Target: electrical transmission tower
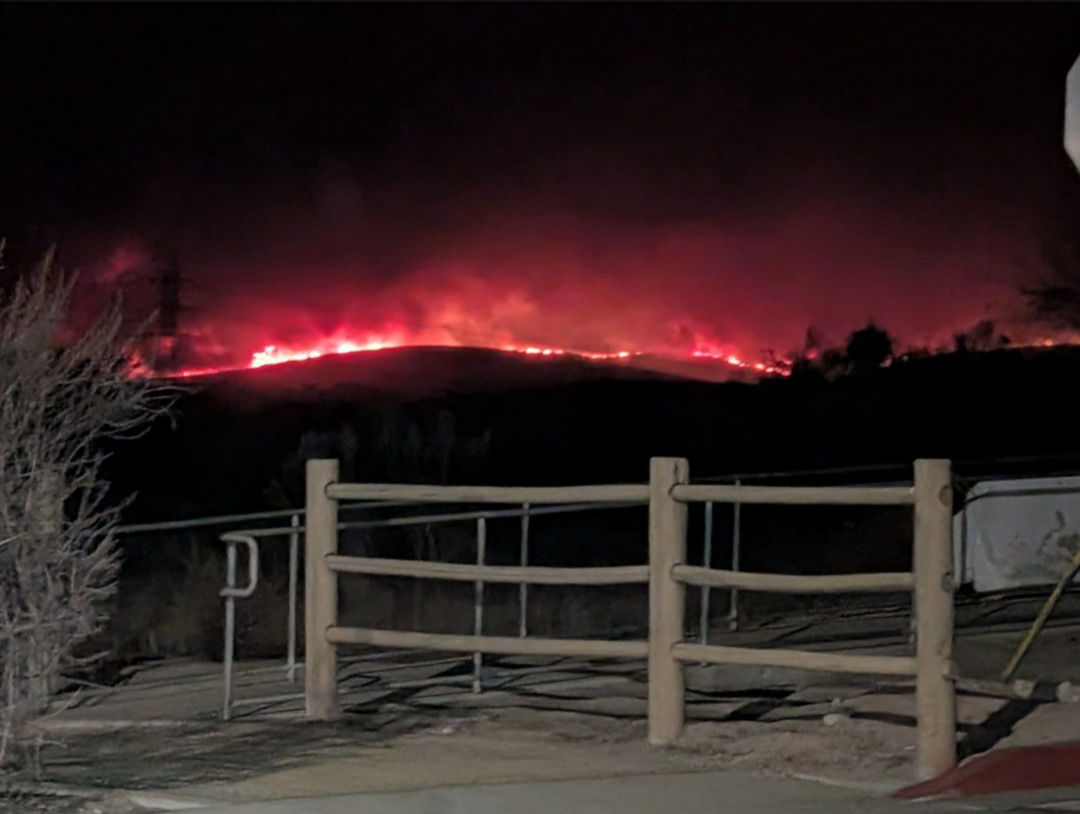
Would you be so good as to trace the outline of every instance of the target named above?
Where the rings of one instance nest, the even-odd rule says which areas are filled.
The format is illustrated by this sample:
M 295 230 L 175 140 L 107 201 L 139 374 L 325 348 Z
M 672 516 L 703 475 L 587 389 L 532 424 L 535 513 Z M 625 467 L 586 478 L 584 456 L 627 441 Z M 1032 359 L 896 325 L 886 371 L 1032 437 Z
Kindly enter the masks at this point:
M 174 259 L 169 259 L 156 274 L 157 294 L 157 311 L 156 326 L 151 336 L 152 342 L 152 365 L 155 371 L 162 374 L 169 374 L 179 370 L 183 362 L 183 344 L 184 334 L 181 327 L 181 313 L 189 310 L 183 305 L 181 294 L 186 285 L 178 264 Z
M 163 267 L 159 280 L 158 347 L 157 368 L 164 373 L 176 370 L 179 364 L 180 338 L 180 299 L 181 277 L 178 265 L 171 261 Z

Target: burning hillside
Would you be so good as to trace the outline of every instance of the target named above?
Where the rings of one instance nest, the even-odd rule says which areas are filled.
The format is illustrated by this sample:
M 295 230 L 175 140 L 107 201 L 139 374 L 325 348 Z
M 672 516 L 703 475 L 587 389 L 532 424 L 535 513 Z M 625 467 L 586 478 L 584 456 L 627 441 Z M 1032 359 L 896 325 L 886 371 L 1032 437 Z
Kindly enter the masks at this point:
M 650 354 L 637 350 L 622 350 L 602 352 L 554 347 L 502 345 L 496 346 L 474 345 L 473 349 L 494 350 L 527 358 L 550 359 L 572 359 L 590 362 L 628 365 L 650 369 L 664 368 L 683 363 L 684 371 L 693 368 L 698 371 L 697 378 L 728 378 L 725 373 L 750 373 L 760 375 L 784 375 L 791 364 L 785 360 L 746 362 L 736 355 L 704 347 L 695 348 L 683 356 Z M 422 343 L 411 341 L 402 334 L 385 336 L 350 338 L 337 336 L 302 345 L 281 346 L 272 344 L 254 351 L 247 363 L 231 366 L 182 366 L 175 370 L 163 369 L 163 375 L 191 378 L 243 370 L 252 370 L 291 363 L 312 361 L 328 357 L 362 354 L 395 349 L 433 347 Z M 462 346 L 447 344 L 434 347 L 456 348 Z M 713 368 L 707 372 L 702 370 L 703 365 Z M 685 363 L 696 363 L 687 368 Z

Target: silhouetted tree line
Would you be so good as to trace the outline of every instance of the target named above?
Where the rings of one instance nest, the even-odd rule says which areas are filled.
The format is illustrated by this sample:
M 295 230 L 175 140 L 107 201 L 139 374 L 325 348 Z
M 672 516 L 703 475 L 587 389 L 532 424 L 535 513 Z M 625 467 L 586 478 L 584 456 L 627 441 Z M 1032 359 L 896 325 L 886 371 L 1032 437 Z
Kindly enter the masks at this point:
M 1054 173 L 1049 181 L 1047 193 L 1042 198 L 1044 208 L 1040 219 L 1042 234 L 1040 258 L 1042 267 L 1034 284 L 1021 290 L 1035 317 L 1058 328 L 1071 329 L 1080 328 L 1080 177 L 1070 169 L 1063 173 Z
M 792 354 L 791 375 L 800 379 L 817 378 L 831 381 L 843 376 L 864 375 L 892 364 L 922 359 L 932 354 L 931 349 L 923 347 L 909 349 L 901 353 L 897 352 L 895 339 L 884 329 L 871 320 L 862 328 L 852 332 L 841 346 L 827 347 L 820 332 L 814 328 L 808 329 L 802 346 Z M 990 351 L 1010 347 L 1010 337 L 1000 333 L 992 320 L 983 320 L 968 330 L 954 334 L 952 348 L 943 348 L 938 351 L 960 354 Z

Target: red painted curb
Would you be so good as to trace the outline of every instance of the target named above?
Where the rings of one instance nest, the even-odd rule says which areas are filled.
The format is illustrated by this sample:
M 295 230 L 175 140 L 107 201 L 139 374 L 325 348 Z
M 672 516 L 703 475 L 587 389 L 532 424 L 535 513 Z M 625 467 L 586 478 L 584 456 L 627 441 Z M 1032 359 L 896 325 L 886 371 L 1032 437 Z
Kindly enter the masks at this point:
M 976 756 L 936 778 L 901 789 L 891 796 L 900 799 L 915 799 L 931 797 L 962 797 L 1068 786 L 1080 785 L 1080 741 L 1037 746 L 1005 748 Z

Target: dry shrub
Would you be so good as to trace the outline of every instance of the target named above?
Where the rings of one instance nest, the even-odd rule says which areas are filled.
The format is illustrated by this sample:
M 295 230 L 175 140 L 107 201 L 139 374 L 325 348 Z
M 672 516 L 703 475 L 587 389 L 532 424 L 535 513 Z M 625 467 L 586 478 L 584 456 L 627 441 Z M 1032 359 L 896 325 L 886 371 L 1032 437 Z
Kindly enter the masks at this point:
M 223 544 L 213 535 L 191 533 L 186 539 L 158 540 L 162 548 L 174 552 L 158 564 L 120 577 L 123 589 L 114 599 L 110 620 L 101 637 L 112 654 L 112 664 L 96 678 L 104 684 L 123 667 L 148 659 L 175 657 L 221 660 L 223 652 L 223 623 L 224 601 L 219 594 L 225 583 L 225 553 Z M 237 601 L 237 654 L 239 658 L 283 657 L 287 648 L 288 590 L 287 563 L 267 555 L 261 559 L 259 587 L 252 597 Z M 298 627 L 302 637 L 303 607 L 298 608 Z M 175 553 L 177 544 L 184 544 L 183 553 Z M 241 579 L 247 577 L 241 564 Z
M 219 592 L 224 583 L 225 557 L 221 551 L 193 542 L 186 557 L 181 560 L 180 567 L 169 575 L 168 583 L 158 592 L 143 593 L 143 602 L 152 606 L 152 622 L 146 631 L 153 655 L 212 657 L 215 652 L 220 652 L 221 610 L 222 601 Z
M 118 564 L 114 532 L 122 505 L 110 500 L 102 470 L 104 441 L 138 436 L 171 402 L 172 394 L 151 380 L 133 375 L 131 350 L 121 339 L 121 316 L 118 306 L 86 330 L 71 336 L 63 335 L 74 280 L 54 272 L 49 255 L 33 273 L 16 279 L 0 297 L 0 765 L 16 763 L 37 766 L 40 737 L 33 724 L 60 686 L 62 674 L 79 663 L 78 648 L 100 629 L 103 603 L 115 592 Z

